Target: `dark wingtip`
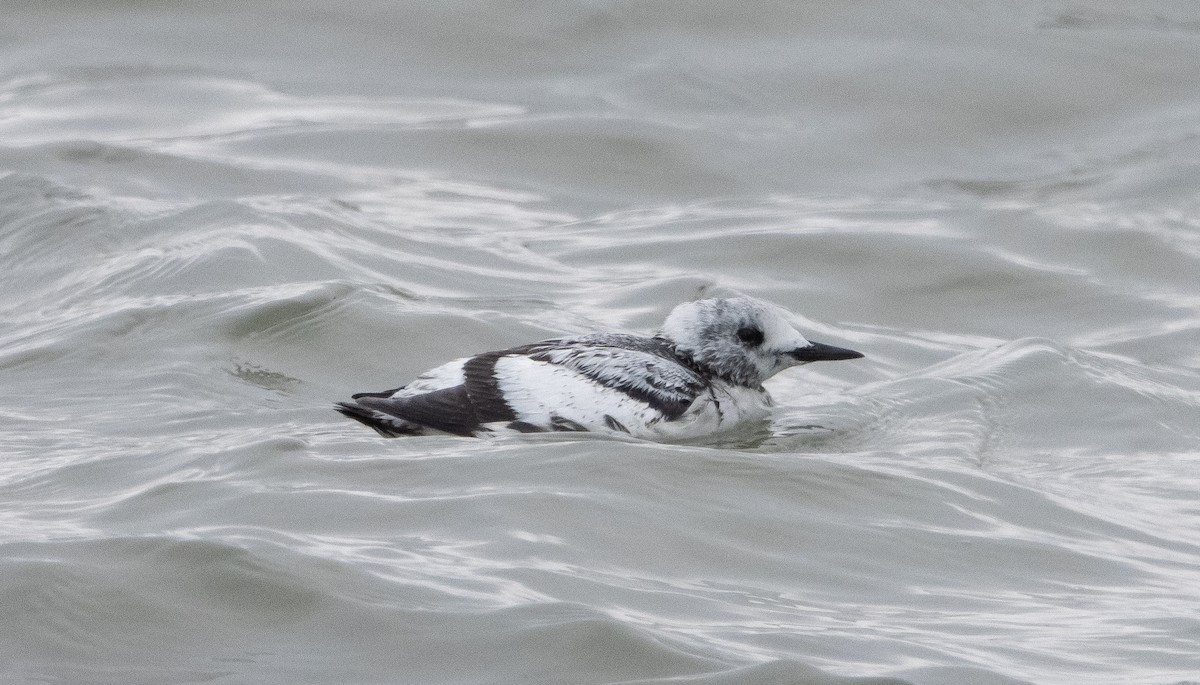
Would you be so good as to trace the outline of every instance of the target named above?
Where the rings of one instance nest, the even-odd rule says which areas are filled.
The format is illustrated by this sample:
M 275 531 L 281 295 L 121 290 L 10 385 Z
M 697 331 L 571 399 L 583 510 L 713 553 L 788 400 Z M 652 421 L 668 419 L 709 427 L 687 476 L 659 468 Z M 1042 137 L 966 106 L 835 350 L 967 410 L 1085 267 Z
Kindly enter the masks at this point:
M 798 348 L 791 353 L 794 358 L 802 362 L 848 360 L 866 357 L 862 353 L 849 349 L 810 341 L 809 346 Z

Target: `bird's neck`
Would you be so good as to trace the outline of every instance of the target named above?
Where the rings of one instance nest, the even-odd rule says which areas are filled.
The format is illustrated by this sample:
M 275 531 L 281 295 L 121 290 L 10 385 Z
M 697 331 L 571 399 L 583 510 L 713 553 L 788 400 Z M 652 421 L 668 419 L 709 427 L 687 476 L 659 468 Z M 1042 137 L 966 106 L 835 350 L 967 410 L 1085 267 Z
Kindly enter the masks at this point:
M 757 390 L 762 390 L 762 386 L 756 376 L 745 373 L 743 369 L 733 368 L 720 368 L 705 363 L 696 357 L 692 352 L 681 348 L 672 341 L 666 338 L 660 338 L 667 344 L 677 360 L 683 365 L 705 378 L 710 378 L 722 381 L 733 386 Z

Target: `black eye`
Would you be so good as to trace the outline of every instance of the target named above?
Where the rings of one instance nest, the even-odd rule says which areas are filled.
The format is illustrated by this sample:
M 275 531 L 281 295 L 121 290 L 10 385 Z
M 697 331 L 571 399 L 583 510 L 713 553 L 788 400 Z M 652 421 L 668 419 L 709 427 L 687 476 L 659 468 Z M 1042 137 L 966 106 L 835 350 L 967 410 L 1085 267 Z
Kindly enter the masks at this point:
M 764 334 L 760 329 L 751 327 L 745 327 L 737 330 L 737 336 L 741 342 L 751 347 L 760 345 L 764 339 Z

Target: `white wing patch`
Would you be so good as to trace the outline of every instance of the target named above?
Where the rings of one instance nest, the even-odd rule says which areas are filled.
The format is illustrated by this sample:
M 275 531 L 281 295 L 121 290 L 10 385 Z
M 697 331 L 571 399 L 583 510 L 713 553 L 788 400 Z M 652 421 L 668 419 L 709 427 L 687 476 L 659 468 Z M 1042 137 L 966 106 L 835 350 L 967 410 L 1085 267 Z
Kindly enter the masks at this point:
M 768 415 L 769 397 L 764 391 L 730 387 L 718 382 L 696 398 L 682 415 L 670 421 L 662 412 L 622 390 L 599 383 L 593 378 L 565 366 L 521 356 L 505 356 L 496 361 L 496 378 L 507 402 L 522 421 L 551 431 L 556 418 L 565 419 L 587 430 L 597 432 L 625 432 L 643 439 L 678 439 L 725 429 L 749 419 L 763 418 Z M 624 430 L 615 429 L 610 421 L 617 421 Z
M 506 356 L 497 361 L 495 374 L 505 400 L 517 415 L 519 420 L 551 431 L 557 417 L 571 421 L 590 431 L 609 432 L 614 431 L 607 417 L 618 422 L 636 436 L 647 437 L 647 429 L 664 418 L 662 414 L 624 392 L 601 384 L 567 367 L 522 356 Z
M 619 391 L 649 406 L 672 420 L 681 416 L 695 399 L 705 391 L 708 385 L 707 381 L 694 371 L 676 361 L 646 350 L 590 344 L 578 344 L 530 350 L 529 356 L 536 361 L 543 361 L 568 368 L 605 387 Z
M 429 370 L 416 377 L 413 381 L 393 394 L 394 398 L 410 397 L 463 384 L 464 380 L 464 365 L 471 358 L 460 358 Z

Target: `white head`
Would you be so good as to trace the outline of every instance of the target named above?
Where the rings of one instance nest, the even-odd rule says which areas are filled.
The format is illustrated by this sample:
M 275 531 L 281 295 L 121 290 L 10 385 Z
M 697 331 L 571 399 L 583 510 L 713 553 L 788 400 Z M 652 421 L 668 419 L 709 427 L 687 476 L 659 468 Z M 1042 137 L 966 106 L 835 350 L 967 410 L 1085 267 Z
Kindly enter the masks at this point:
M 736 297 L 694 301 L 677 306 L 666 319 L 661 335 L 671 341 L 679 352 L 691 357 L 698 365 L 718 376 L 738 385 L 756 387 L 783 369 L 814 361 L 862 358 L 862 353 L 807 340 L 788 323 L 781 310 L 773 305 L 748 297 Z

